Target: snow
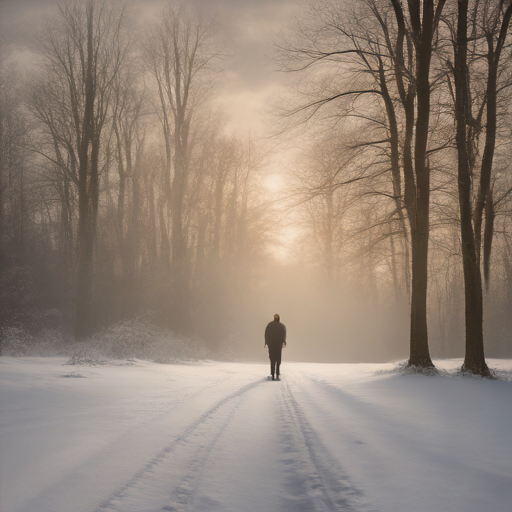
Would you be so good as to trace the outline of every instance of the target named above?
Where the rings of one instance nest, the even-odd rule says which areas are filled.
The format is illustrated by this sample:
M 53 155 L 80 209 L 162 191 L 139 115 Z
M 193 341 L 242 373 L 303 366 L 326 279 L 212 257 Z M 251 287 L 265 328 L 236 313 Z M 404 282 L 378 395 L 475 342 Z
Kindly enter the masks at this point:
M 268 364 L 207 362 L 169 365 L 136 360 L 125 365 L 67 366 L 64 358 L 0 358 L 0 511 L 4 512 L 141 512 L 148 511 L 247 512 L 375 511 L 384 512 L 503 512 L 512 509 L 512 360 L 488 360 L 505 380 L 492 380 L 457 376 L 455 369 L 461 365 L 460 359 L 434 362 L 447 372 L 439 376 L 405 375 L 392 371 L 394 364 L 319 364 L 283 362 L 281 382 L 267 381 Z

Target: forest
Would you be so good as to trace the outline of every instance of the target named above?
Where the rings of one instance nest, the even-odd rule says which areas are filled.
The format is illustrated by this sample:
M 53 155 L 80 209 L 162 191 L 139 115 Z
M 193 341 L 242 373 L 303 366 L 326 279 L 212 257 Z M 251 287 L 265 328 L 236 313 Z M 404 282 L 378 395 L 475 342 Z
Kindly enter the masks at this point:
M 171 334 L 198 356 L 252 358 L 263 347 L 263 328 L 278 311 L 295 339 L 296 360 L 349 362 L 406 359 L 411 368 L 434 370 L 433 358 L 464 357 L 463 372 L 490 376 L 485 357 L 512 357 L 512 2 L 508 0 L 308 0 L 296 5 L 295 12 L 273 36 L 270 60 L 277 91 L 266 105 L 266 130 L 233 130 L 225 100 L 238 50 L 224 36 L 217 15 L 172 2 L 164 3 L 153 18 L 138 18 L 132 5 L 110 0 L 61 3 L 40 20 L 27 62 L 2 38 L 0 76 L 0 346 L 3 354 L 64 353 L 91 341 L 125 357 L 146 357 L 154 344 L 160 352 Z

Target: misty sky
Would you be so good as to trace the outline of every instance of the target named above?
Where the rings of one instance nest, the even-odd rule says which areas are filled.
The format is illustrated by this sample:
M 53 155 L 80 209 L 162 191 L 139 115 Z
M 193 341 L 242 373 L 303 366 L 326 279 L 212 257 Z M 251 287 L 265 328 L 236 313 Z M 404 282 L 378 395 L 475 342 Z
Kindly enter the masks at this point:
M 234 130 L 239 128 L 257 133 L 263 132 L 267 116 L 269 99 L 275 95 L 279 87 L 279 77 L 272 62 L 273 42 L 276 33 L 286 26 L 299 2 L 291 0 L 182 0 L 189 5 L 195 5 L 201 13 L 216 16 L 220 34 L 231 54 L 225 65 L 225 80 L 220 100 L 221 107 L 230 117 Z M 32 55 L 29 49 L 46 17 L 51 15 L 62 0 L 0 0 L 1 26 L 4 51 L 7 57 L 22 63 L 31 62 Z M 128 5 L 132 11 L 135 19 L 145 22 L 155 18 L 167 0 L 116 0 Z

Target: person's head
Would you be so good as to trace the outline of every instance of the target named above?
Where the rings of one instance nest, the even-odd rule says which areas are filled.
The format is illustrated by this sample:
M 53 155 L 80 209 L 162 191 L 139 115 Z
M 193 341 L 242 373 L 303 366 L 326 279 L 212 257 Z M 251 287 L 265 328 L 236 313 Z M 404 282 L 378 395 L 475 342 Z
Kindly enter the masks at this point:
M 275 314 L 274 317 L 274 321 L 280 322 L 278 321 L 280 321 L 280 317 L 279 314 Z

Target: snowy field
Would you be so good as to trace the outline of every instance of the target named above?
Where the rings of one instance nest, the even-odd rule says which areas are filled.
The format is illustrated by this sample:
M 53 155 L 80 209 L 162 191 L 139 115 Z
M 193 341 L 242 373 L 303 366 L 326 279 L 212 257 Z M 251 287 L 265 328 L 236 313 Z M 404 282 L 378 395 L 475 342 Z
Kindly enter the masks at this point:
M 168 365 L 137 361 L 125 366 L 67 366 L 63 358 L 1 358 L 0 363 L 0 493 L 1 512 L 141 512 L 145 511 L 252 512 L 369 511 L 390 512 L 506 512 L 512 510 L 512 360 L 488 360 L 506 381 L 444 376 L 399 375 L 390 371 L 394 365 L 283 363 L 281 382 L 266 381 L 267 364 L 210 362 Z M 438 367 L 453 371 L 461 360 L 435 361 Z

